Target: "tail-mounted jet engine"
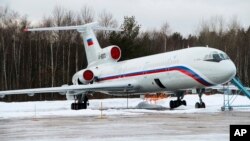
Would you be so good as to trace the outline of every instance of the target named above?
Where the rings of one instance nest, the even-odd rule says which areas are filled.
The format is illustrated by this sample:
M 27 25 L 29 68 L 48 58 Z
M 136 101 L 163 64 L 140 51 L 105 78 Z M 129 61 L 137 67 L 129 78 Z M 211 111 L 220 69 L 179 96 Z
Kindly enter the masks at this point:
M 108 61 L 115 61 L 115 62 L 119 61 L 119 60 L 121 57 L 121 50 L 118 46 L 114 45 L 110 46 L 103 48 L 98 57 L 98 59 Z
M 81 74 L 78 78 L 78 84 L 88 84 L 94 80 L 94 74 L 91 70 L 85 69 L 87 70 L 83 70 L 82 75 Z

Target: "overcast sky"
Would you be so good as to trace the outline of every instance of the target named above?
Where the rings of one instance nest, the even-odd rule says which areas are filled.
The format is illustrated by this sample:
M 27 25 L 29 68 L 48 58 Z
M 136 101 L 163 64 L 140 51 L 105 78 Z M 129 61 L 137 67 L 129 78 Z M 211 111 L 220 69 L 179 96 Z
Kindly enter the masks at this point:
M 37 21 L 41 20 L 43 16 L 50 16 L 54 7 L 58 5 L 71 10 L 78 12 L 85 4 L 93 8 L 95 12 L 95 16 L 97 17 L 99 13 L 105 10 L 112 13 L 117 21 L 121 24 L 124 16 L 135 16 L 139 24 L 141 24 L 143 29 L 158 29 L 166 20 L 169 24 L 172 32 L 180 32 L 185 35 L 192 34 L 196 32 L 202 20 L 208 20 L 212 17 L 217 16 L 222 16 L 226 22 L 230 21 L 233 17 L 237 17 L 237 18 L 242 27 L 248 27 L 250 24 L 250 0 L 0 0 L 0 6 L 7 6 L 12 9 L 16 11 L 22 15 L 27 15 L 29 20 L 33 21 Z

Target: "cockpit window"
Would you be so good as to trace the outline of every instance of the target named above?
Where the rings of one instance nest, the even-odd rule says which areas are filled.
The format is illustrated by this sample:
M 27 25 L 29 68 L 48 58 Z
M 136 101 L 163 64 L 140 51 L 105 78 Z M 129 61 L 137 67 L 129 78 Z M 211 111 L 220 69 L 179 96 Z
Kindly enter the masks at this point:
M 227 54 L 223 53 L 223 55 L 226 60 L 229 59 L 230 59 Z
M 224 53 L 219 53 L 215 51 L 214 51 L 209 54 L 205 55 L 204 60 L 204 61 L 219 62 L 223 60 L 226 60 L 230 58 Z
M 220 58 L 225 59 L 223 54 L 221 53 L 219 54 Z
M 213 54 L 213 59 L 217 62 L 219 62 L 223 59 L 218 55 L 220 54 Z

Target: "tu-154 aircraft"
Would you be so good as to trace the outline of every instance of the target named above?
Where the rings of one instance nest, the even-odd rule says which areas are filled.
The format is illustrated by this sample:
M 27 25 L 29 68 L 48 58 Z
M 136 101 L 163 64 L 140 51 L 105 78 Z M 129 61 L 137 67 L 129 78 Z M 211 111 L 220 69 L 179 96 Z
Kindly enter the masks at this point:
M 66 95 L 67 99 L 73 99 L 76 101 L 71 104 L 71 109 L 75 110 L 82 109 L 86 109 L 88 105 L 88 99 L 87 95 L 96 92 L 101 92 L 107 94 L 117 95 L 138 94 L 144 94 L 150 92 L 156 92 L 171 91 L 175 93 L 178 99 L 170 101 L 170 108 L 175 108 L 181 105 L 186 105 L 186 101 L 183 99 L 185 90 L 190 89 L 196 89 L 200 100 L 195 105 L 196 108 L 205 108 L 205 104 L 202 100 L 202 96 L 205 87 L 208 87 L 224 83 L 229 81 L 236 75 L 236 69 L 235 65 L 226 54 L 226 53 L 220 50 L 208 47 L 195 47 L 178 50 L 129 60 L 119 61 L 121 57 L 121 50 L 117 45 L 112 45 L 102 49 L 99 44 L 93 30 L 104 30 L 119 31 L 121 30 L 105 27 L 101 27 L 96 23 L 87 23 L 89 24 L 74 26 L 53 27 L 26 29 L 26 31 L 37 31 L 72 30 L 77 30 L 82 36 L 87 58 L 88 67 L 75 73 L 72 79 L 73 85 L 69 85 L 60 87 L 54 87 L 40 88 L 16 90 L 0 91 L 0 96 L 15 94 L 24 94 L 33 95 L 36 93 L 50 93 L 57 92 Z

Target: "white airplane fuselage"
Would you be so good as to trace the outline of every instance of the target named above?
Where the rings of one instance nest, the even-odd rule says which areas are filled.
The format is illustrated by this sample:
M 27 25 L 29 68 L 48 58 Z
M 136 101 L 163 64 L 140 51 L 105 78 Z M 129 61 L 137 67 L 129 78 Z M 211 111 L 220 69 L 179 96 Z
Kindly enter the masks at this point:
M 193 47 L 170 52 L 163 53 L 129 60 L 117 62 L 110 62 L 93 65 L 87 67 L 87 69 L 93 71 L 94 75 L 96 78 L 93 83 L 104 83 L 110 81 L 116 82 L 118 83 L 122 81 L 137 81 L 138 87 L 138 93 L 150 92 L 165 91 L 172 91 L 184 89 L 195 88 L 202 88 L 206 87 L 220 84 L 225 83 L 229 81 L 235 76 L 236 72 L 236 68 L 233 62 L 229 58 L 218 61 L 212 61 L 204 60 L 206 55 L 213 54 L 224 55 L 225 53 L 217 49 L 205 47 Z M 74 75 L 72 79 L 73 83 L 77 85 L 77 81 L 80 76 L 81 78 L 85 69 L 78 72 Z

